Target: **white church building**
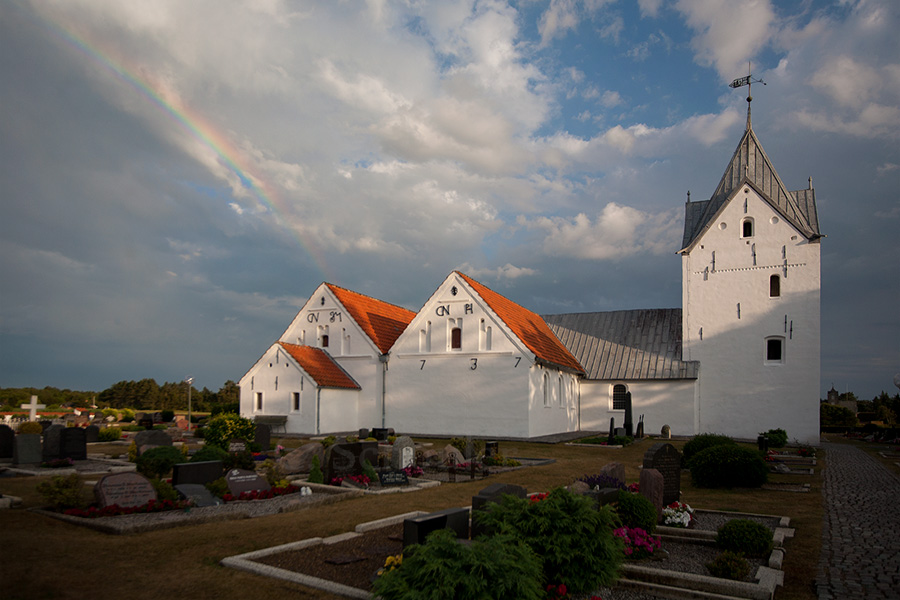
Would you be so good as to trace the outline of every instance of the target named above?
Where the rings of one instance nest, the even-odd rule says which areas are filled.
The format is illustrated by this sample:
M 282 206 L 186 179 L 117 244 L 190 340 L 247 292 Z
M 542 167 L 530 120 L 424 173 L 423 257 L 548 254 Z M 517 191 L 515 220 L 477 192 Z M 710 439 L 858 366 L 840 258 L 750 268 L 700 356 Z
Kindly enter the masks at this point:
M 711 199 L 686 203 L 682 249 L 682 307 L 539 316 L 462 273 L 451 272 L 417 313 L 325 282 L 318 287 L 282 335 L 240 379 L 242 416 L 281 417 L 287 432 L 314 435 L 385 426 L 407 434 L 529 438 L 565 432 L 606 431 L 611 417 L 623 425 L 626 399 L 630 393 L 635 421 L 642 414 L 647 433 L 668 425 L 675 436 L 711 432 L 752 439 L 766 429 L 784 428 L 792 440 L 819 443 L 820 308 L 820 238 L 813 188 L 788 191 L 752 130 L 748 109 L 747 128 Z

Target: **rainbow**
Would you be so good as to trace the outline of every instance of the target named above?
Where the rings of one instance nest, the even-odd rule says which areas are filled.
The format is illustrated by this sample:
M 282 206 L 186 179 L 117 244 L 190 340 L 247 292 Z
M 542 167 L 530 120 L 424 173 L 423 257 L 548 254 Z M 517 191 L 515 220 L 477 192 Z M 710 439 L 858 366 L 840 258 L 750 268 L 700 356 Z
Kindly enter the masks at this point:
M 103 52 L 96 44 L 92 44 L 57 19 L 46 15 L 37 15 L 43 26 L 66 44 L 116 76 L 120 80 L 142 95 L 202 144 L 214 152 L 218 161 L 237 177 L 243 187 L 272 212 L 279 224 L 286 228 L 311 258 L 322 274 L 329 273 L 323 254 L 311 240 L 303 239 L 298 231 L 290 226 L 283 216 L 288 206 L 272 185 L 259 175 L 250 159 L 231 141 L 230 137 L 213 126 L 197 111 L 168 99 L 159 85 L 155 85 L 150 79 L 139 74 L 139 67 L 128 68 L 123 60 L 114 60 L 109 52 Z

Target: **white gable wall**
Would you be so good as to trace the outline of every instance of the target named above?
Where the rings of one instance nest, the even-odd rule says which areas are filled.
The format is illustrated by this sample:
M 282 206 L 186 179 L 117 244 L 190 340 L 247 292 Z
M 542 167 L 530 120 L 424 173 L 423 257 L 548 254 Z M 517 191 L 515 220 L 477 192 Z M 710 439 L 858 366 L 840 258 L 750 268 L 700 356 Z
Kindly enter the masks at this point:
M 352 411 L 356 420 L 347 419 L 347 425 L 340 431 L 349 431 L 364 427 L 370 428 L 382 426 L 382 381 L 383 365 L 379 359 L 380 351 L 325 284 L 321 284 L 311 296 L 279 339 L 284 342 L 323 348 L 362 388 L 356 395 L 357 402 Z M 323 335 L 327 335 L 327 346 L 323 345 Z
M 755 438 L 759 432 L 778 427 L 785 429 L 790 438 L 806 442 L 818 442 L 818 388 L 820 363 L 819 304 L 820 274 L 819 243 L 810 243 L 747 184 L 739 187 L 711 225 L 683 258 L 683 351 L 685 360 L 700 360 L 699 404 L 695 415 L 695 432 L 715 432 L 745 438 Z M 768 339 L 780 341 L 783 349 L 782 360 L 766 360 Z M 780 296 L 770 297 L 770 277 L 779 276 Z M 744 237 L 741 223 L 752 218 L 752 236 Z
M 574 429 L 577 423 L 574 396 L 578 388 L 570 384 L 572 376 L 564 374 L 564 390 L 569 390 L 565 408 L 544 408 L 542 383 L 544 371 L 550 373 L 552 399 L 558 394 L 558 370 L 534 366 L 534 357 L 460 277 L 452 273 L 432 296 L 397 341 L 392 349 L 388 375 L 387 425 L 399 431 L 424 434 L 528 437 Z M 453 348 L 453 328 L 460 328 L 460 348 Z

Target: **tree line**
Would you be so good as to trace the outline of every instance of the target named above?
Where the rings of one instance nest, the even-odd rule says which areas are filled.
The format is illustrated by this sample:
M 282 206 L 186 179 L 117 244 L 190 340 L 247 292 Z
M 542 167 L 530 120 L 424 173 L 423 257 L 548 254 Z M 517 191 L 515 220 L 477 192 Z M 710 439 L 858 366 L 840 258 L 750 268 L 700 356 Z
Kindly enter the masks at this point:
M 101 392 L 62 390 L 53 387 L 37 388 L 0 388 L 0 405 L 19 411 L 21 404 L 28 403 L 32 395 L 37 395 L 39 404 L 44 404 L 48 409 L 66 406 L 77 408 L 88 408 L 93 405 L 102 408 L 130 408 L 138 410 L 188 410 L 188 385 L 183 382 L 165 382 L 160 386 L 153 378 L 136 381 L 119 381 Z M 190 392 L 191 409 L 200 412 L 209 412 L 229 408 L 236 410 L 240 394 L 239 387 L 234 381 L 228 380 L 218 391 L 214 392 L 205 387 L 199 390 L 191 385 Z

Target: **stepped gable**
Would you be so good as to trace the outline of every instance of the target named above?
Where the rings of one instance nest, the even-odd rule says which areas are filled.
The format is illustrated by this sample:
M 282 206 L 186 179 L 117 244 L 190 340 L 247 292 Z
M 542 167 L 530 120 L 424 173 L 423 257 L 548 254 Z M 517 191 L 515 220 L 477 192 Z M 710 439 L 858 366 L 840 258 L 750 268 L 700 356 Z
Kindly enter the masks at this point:
M 752 128 L 748 117 L 747 128 L 734 153 L 717 188 L 709 200 L 686 203 L 684 232 L 681 252 L 689 251 L 692 245 L 713 222 L 721 209 L 745 183 L 749 185 L 802 234 L 811 241 L 822 237 L 819 231 L 815 200 L 815 190 L 811 188 L 797 191 L 788 191 L 765 152 Z
M 416 315 L 416 313 L 398 306 L 328 283 L 327 287 L 350 314 L 354 320 L 376 345 L 382 354 L 386 354 L 400 335 Z
M 541 317 L 499 294 L 457 270 L 458 275 L 479 295 L 496 315 L 526 346 L 535 356 L 537 361 L 583 375 L 584 370 L 579 362 L 554 334 Z
M 361 389 L 358 383 L 326 352 L 319 348 L 282 342 L 278 343 L 316 383 L 319 387 L 349 389 Z
M 637 309 L 616 311 L 544 315 L 543 318 L 554 333 L 584 367 L 587 380 L 641 380 L 696 379 L 699 375 L 699 362 L 682 360 L 682 309 Z

